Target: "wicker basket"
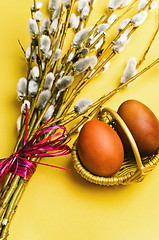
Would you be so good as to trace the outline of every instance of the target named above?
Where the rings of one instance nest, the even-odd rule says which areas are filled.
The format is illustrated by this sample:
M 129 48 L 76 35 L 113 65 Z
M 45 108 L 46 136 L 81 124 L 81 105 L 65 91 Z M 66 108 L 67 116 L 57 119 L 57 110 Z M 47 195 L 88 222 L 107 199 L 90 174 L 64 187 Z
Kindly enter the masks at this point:
M 126 185 L 135 182 L 139 182 L 143 180 L 148 173 L 152 171 L 159 161 L 159 148 L 158 151 L 153 155 L 148 157 L 142 158 L 141 157 L 138 150 L 137 146 L 129 130 L 124 122 L 117 113 L 113 110 L 109 108 L 101 108 L 98 115 L 98 119 L 108 124 L 115 129 L 115 123 L 118 122 L 126 134 L 132 147 L 133 153 L 131 156 L 130 153 L 125 153 L 124 160 L 122 165 L 119 171 L 114 175 L 110 177 L 101 177 L 94 175 L 84 168 L 78 156 L 76 146 L 77 141 L 75 141 L 75 142 L 72 149 L 72 155 L 73 163 L 74 167 L 79 174 L 88 181 L 89 181 L 96 184 L 109 186 L 118 185 Z

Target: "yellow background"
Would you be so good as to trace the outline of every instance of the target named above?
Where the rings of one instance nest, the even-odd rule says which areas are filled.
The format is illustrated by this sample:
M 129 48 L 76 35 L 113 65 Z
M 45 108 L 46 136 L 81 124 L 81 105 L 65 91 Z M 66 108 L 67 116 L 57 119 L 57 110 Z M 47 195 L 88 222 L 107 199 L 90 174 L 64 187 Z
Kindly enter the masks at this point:
M 28 185 L 11 224 L 9 240 L 50 240 L 54 239 L 63 240 L 128 240 L 159 240 L 159 234 L 159 167 L 156 167 L 151 174 L 149 174 L 143 182 L 134 184 L 127 186 L 105 187 L 95 185 L 87 182 L 78 175 L 72 167 L 71 156 L 54 159 L 45 159 L 44 162 L 55 164 L 70 168 L 70 172 L 55 169 L 43 166 L 38 166 L 37 170 Z M 16 97 L 16 85 L 19 78 L 25 76 L 27 67 L 17 40 L 20 39 L 25 49 L 29 44 L 29 35 L 27 31 L 28 19 L 30 15 L 29 9 L 32 3 L 32 0 L 11 0 L 1 1 L 0 6 L 0 112 L 0 157 L 7 157 L 12 153 L 16 139 L 16 120 L 20 113 L 20 104 Z M 95 100 L 103 94 L 108 92 L 115 87 L 120 79 L 125 63 L 129 57 L 134 56 L 139 59 L 151 39 L 153 33 L 157 26 L 157 10 L 155 10 L 135 33 L 132 39 L 123 52 L 112 60 L 109 70 L 92 81 L 78 98 L 85 97 Z M 124 89 L 105 104 L 116 110 L 124 100 L 132 98 L 136 99 L 144 103 L 151 108 L 158 118 L 159 116 L 159 66 L 155 66 L 154 68 L 143 75 L 132 84 L 128 89 Z M 93 24 L 104 11 L 106 7 L 107 1 L 97 0 L 89 24 Z M 159 56 L 159 38 L 157 37 L 147 58 L 140 69 L 148 64 Z M 47 1 L 45 0 L 43 10 L 47 5 Z

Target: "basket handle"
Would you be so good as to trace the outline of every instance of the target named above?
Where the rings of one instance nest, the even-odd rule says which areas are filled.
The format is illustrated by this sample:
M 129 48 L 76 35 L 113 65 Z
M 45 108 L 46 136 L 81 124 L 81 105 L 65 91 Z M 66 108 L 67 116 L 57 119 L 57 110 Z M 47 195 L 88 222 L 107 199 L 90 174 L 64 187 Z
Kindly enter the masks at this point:
M 135 160 L 136 158 L 137 166 L 141 169 L 145 168 L 144 167 L 142 163 L 142 162 L 138 148 L 136 143 L 130 131 L 125 123 L 122 119 L 118 114 L 118 113 L 111 109 L 107 107 L 105 107 L 101 110 L 104 111 L 109 112 L 113 117 L 120 125 L 122 129 L 125 133 L 129 141 L 134 154 Z

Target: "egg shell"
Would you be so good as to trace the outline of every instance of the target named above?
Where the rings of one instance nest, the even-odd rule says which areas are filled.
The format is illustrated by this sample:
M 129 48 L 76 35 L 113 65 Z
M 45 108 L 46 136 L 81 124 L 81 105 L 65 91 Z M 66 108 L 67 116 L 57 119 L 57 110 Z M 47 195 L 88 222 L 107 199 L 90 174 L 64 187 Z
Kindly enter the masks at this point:
M 151 155 L 158 149 L 159 145 L 159 122 L 155 115 L 154 114 L 147 106 L 140 102 L 136 100 L 131 99 L 126 101 L 121 104 L 118 110 L 118 113 L 120 116 L 124 121 L 132 134 L 137 145 L 140 153 L 142 157 L 146 156 Z M 131 147 L 129 142 L 125 134 L 118 124 L 116 128 L 119 135 L 122 140 L 123 143 L 126 150 L 130 151 Z
M 83 127 L 79 135 L 77 142 L 77 149 L 79 157 L 84 167 L 92 173 L 96 175 L 106 177 L 111 176 L 117 172 L 120 168 L 123 162 L 124 156 L 124 151 L 122 143 L 119 137 L 113 128 L 112 128 L 107 124 L 98 120 L 91 120 L 86 123 Z

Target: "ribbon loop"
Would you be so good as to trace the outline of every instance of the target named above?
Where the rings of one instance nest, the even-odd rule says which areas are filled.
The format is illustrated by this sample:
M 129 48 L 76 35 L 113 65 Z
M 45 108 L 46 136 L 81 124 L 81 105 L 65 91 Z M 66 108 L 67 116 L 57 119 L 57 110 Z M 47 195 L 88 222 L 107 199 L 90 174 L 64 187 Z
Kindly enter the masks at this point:
M 60 125 L 48 127 L 45 127 L 46 125 L 51 119 L 50 119 L 44 124 L 42 126 L 31 138 L 31 139 L 27 141 L 28 118 L 28 112 L 27 105 L 25 105 L 26 109 L 26 116 L 25 127 L 24 142 L 23 147 L 16 152 L 12 154 L 9 158 L 1 159 L 0 162 L 0 181 L 2 180 L 5 175 L 9 172 L 13 173 L 25 178 L 25 179 L 29 180 L 35 171 L 36 167 L 36 164 L 39 164 L 47 166 L 59 168 L 59 169 L 70 170 L 68 169 L 59 167 L 52 165 L 46 164 L 39 162 L 30 160 L 33 158 L 52 157 L 53 157 L 70 154 L 71 150 L 67 144 L 70 140 L 67 135 L 66 129 L 64 126 Z M 49 131 L 56 130 L 55 134 L 53 134 L 47 138 L 44 137 L 46 133 L 51 132 Z

